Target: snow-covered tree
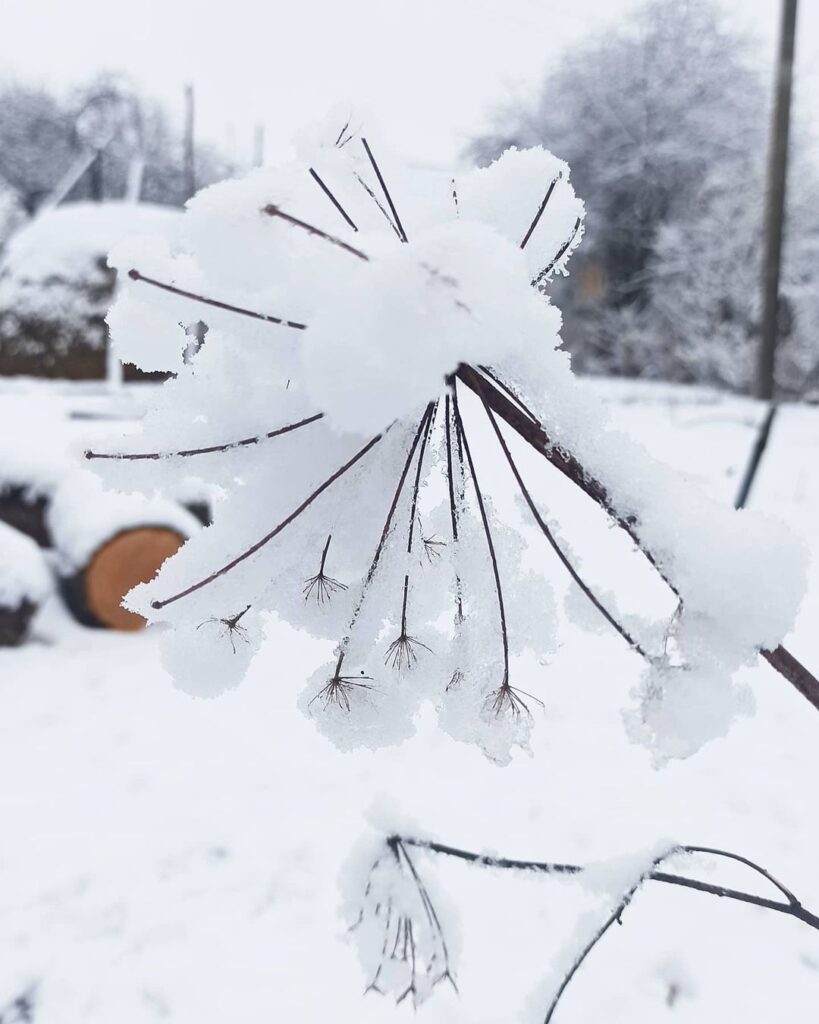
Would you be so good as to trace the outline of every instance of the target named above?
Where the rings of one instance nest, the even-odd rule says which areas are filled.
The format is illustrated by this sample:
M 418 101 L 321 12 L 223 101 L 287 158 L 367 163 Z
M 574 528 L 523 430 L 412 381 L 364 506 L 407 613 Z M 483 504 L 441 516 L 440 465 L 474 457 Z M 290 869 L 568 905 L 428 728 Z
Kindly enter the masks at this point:
M 67 198 L 72 200 L 118 198 L 125 196 L 131 162 L 139 152 L 145 165 L 140 199 L 151 202 L 180 205 L 188 198 L 183 167 L 181 133 L 172 126 L 167 112 L 161 105 L 141 96 L 132 84 L 120 76 L 102 75 L 60 98 L 40 88 L 15 83 L 0 90 L 0 178 L 29 212 L 33 212 L 59 183 L 88 146 L 104 145 L 103 153 L 95 165 L 79 179 Z M 196 155 L 199 183 L 204 185 L 228 176 L 233 171 L 229 163 L 209 146 L 199 146 Z
M 473 143 L 472 154 L 481 163 L 494 158 L 509 145 L 545 144 L 570 162 L 589 209 L 587 241 L 574 273 L 560 297 L 567 314 L 566 341 L 580 369 L 745 387 L 751 374 L 756 330 L 768 117 L 768 78 L 752 64 L 749 42 L 728 28 L 711 0 L 649 0 L 628 23 L 567 53 L 546 79 L 532 106 L 507 108 L 497 115 L 495 131 Z M 819 179 L 807 156 L 800 153 L 791 174 L 786 254 L 783 285 L 783 341 L 779 371 L 782 385 L 798 391 L 819 360 L 815 330 L 819 309 L 815 252 L 819 237 L 819 217 L 814 199 Z

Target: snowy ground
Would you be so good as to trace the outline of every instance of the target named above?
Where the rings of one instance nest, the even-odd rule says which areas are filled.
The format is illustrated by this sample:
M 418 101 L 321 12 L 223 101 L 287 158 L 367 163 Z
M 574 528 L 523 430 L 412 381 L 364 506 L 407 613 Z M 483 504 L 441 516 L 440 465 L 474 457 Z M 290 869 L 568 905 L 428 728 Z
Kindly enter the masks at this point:
M 363 993 L 364 980 L 338 914 L 338 873 L 375 802 L 444 842 L 519 857 L 587 862 L 644 848 L 663 838 L 739 851 L 768 867 L 812 909 L 819 912 L 819 715 L 766 665 L 746 674 L 758 712 L 690 760 L 656 771 L 645 751 L 628 743 L 620 718 L 640 665 L 617 637 L 562 626 L 560 649 L 549 666 L 521 665 L 522 686 L 545 700 L 534 732 L 533 753 L 499 770 L 475 750 L 447 739 L 425 714 L 412 741 L 380 753 L 339 754 L 296 708 L 296 697 L 324 651 L 307 637 L 274 624 L 244 686 L 216 702 L 196 702 L 174 691 L 158 663 L 153 635 L 117 636 L 80 629 L 53 603 L 38 618 L 34 641 L 21 650 L 0 652 L 0 1007 L 36 985 L 36 1024 L 219 1024 L 228 1020 L 364 1023 L 406 1020 L 413 1010 Z M 819 1011 L 819 935 L 783 916 L 679 889 L 648 885 L 577 976 L 556 1016 L 560 1022 L 815 1022 Z M 535 998 L 580 915 L 596 905 L 572 880 L 521 877 L 418 856 L 418 867 L 447 892 L 461 920 L 460 996 L 442 991 L 418 1012 L 429 1024 L 490 1024 L 542 1017 L 548 1002 Z M 752 404 L 694 391 L 600 384 L 620 426 L 730 502 L 760 413 Z M 819 504 L 819 409 L 786 408 L 779 419 L 752 503 L 784 517 L 819 552 L 815 523 Z M 653 598 L 642 565 L 618 546 L 597 515 L 533 456 L 526 466 L 590 570 L 641 608 Z M 819 664 L 819 569 L 813 569 L 813 587 L 789 647 L 815 670 Z M 765 884 L 745 870 L 702 861 L 690 869 L 703 878 L 766 893 Z M 55 404 L 98 402 L 76 394 Z M 3 391 L 0 410 L 21 398 Z M 533 558 L 543 542 L 532 533 Z

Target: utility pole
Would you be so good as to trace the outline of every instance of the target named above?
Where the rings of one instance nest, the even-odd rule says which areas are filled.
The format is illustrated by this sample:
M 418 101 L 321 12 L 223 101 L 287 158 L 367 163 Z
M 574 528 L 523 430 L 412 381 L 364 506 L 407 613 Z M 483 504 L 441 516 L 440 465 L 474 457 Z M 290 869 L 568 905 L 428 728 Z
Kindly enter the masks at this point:
M 754 393 L 757 398 L 767 400 L 773 399 L 776 345 L 778 329 L 779 291 L 782 255 L 793 74 L 797 12 L 797 0 L 783 0 L 781 30 L 769 153 L 764 233 L 764 246 L 762 276 L 762 314 Z
M 186 199 L 194 195 L 196 190 L 195 152 L 194 133 L 194 122 L 195 110 L 193 85 L 188 83 L 185 87 L 185 115 L 184 138 L 184 176 L 186 195 Z

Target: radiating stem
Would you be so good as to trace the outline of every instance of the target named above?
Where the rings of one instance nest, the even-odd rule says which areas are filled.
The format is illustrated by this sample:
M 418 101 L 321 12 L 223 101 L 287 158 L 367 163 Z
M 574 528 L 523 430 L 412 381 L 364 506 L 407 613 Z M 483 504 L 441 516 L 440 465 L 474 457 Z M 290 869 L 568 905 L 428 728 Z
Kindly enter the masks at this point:
M 475 467 L 459 408 L 456 388 L 453 383 L 452 392 L 453 408 L 457 433 L 463 446 L 474 487 L 492 566 L 499 612 L 503 651 L 504 673 L 501 688 L 509 686 L 509 650 L 508 635 L 504 602 L 498 563 L 483 496 L 477 477 Z
M 324 414 L 319 413 L 260 435 L 229 442 L 204 447 L 164 452 L 132 453 L 101 453 L 89 450 L 85 451 L 85 458 L 89 460 L 119 460 L 126 461 L 157 460 L 174 457 L 188 457 L 229 451 L 238 448 L 255 445 L 265 440 L 274 438 L 296 430 L 322 419 Z
M 617 621 L 600 601 L 581 577 L 568 557 L 560 546 L 552 531 L 541 515 L 528 489 L 525 484 L 494 416 L 485 399 L 481 396 L 482 403 L 501 448 L 518 485 L 520 491 L 536 522 L 554 551 L 574 581 L 593 605 L 603 616 L 606 620 L 631 647 L 645 659 L 651 661 L 650 657 L 641 645 L 621 623 Z
M 279 534 L 302 514 L 320 495 L 364 457 L 382 438 L 384 434 L 377 434 L 350 459 L 326 479 L 288 516 L 261 539 L 221 567 L 202 579 L 164 600 L 150 602 L 153 609 L 161 609 L 207 586 L 228 573 L 257 552 Z
M 128 271 L 128 275 L 132 280 L 142 282 L 173 294 L 216 308 L 266 322 L 299 330 L 306 330 L 307 324 L 255 311 L 183 289 L 173 285 L 142 274 L 139 270 L 133 268 Z

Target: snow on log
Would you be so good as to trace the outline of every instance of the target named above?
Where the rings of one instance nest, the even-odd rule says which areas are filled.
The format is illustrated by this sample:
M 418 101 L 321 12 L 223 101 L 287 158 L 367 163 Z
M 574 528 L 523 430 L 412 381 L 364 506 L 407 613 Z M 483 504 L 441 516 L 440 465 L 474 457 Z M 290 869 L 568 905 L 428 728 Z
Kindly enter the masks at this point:
M 42 555 L 34 541 L 8 526 L 0 521 L 0 646 L 16 646 L 24 641 L 33 616 L 51 589 L 51 580 Z
M 98 480 L 90 474 L 79 473 L 68 478 L 55 492 L 46 516 L 57 558 L 57 569 L 61 593 L 71 613 L 83 625 L 127 631 L 140 630 L 144 625 L 143 618 L 123 607 L 123 598 L 137 585 L 152 579 L 165 561 L 174 554 L 201 525 L 195 516 L 174 502 L 137 495 L 104 491 Z

